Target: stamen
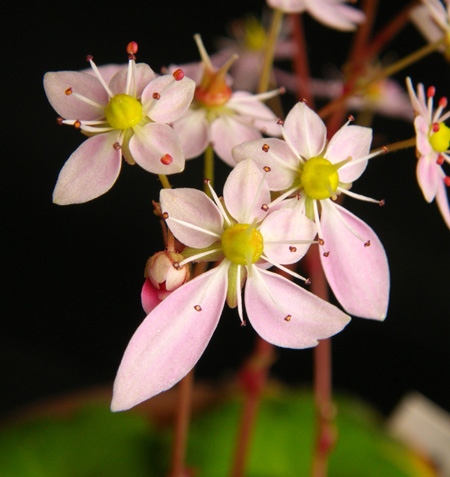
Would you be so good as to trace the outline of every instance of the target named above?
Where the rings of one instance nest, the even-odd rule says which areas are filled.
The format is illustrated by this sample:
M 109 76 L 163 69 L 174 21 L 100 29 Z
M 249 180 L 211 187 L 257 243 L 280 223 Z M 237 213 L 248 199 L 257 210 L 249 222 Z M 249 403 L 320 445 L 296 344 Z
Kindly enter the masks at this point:
M 154 98 L 152 99 L 159 100 L 161 96 L 158 92 L 154 92 L 152 96 Z
M 372 203 L 375 203 L 380 205 L 384 205 L 384 201 L 382 200 L 378 200 L 365 196 L 358 194 L 341 187 L 338 187 L 337 190 L 338 191 L 355 199 L 356 199 Z
M 348 117 L 348 121 L 351 122 L 355 121 L 355 117 L 354 116 L 350 114 Z
M 269 151 L 270 147 L 268 144 L 265 144 L 262 146 L 262 150 L 267 153 Z
M 64 121 L 64 119 L 60 117 L 58 117 L 57 120 L 56 119 L 58 125 L 63 125 Z
M 440 153 L 436 161 L 436 163 L 439 165 L 443 165 L 444 163 L 444 155 L 443 157 Z
M 221 251 L 221 249 L 219 248 L 215 248 L 192 256 L 187 258 L 180 262 L 173 262 L 178 264 L 180 268 L 186 264 L 192 262 L 196 261 L 199 259 L 207 256 Z
M 436 133 L 437 132 L 438 132 L 440 128 L 440 124 L 436 122 L 432 124 L 432 131 Z
M 326 251 L 328 252 L 324 252 L 323 255 L 326 259 L 329 255 L 331 253 L 329 252 L 331 251 Z
M 443 108 L 443 109 L 447 106 L 448 102 L 446 97 L 441 97 L 438 103 L 439 107 Z
M 110 98 L 112 98 L 114 95 L 104 80 L 99 71 L 96 65 L 93 61 L 92 55 L 91 57 L 88 57 L 88 59 L 89 63 L 95 74 L 95 75 L 100 82 Z
M 292 276 L 305 282 L 308 280 L 308 279 L 284 266 L 280 264 L 279 263 L 269 259 L 268 257 L 263 254 L 262 253 L 261 258 L 269 263 L 270 263 L 277 268 L 287 273 Z
M 185 76 L 183 71 L 182 69 L 178 69 L 174 71 L 172 75 L 176 81 L 181 81 L 184 77 Z
M 243 313 L 242 300 L 241 279 L 241 266 L 239 265 L 237 266 L 236 275 L 236 294 L 237 304 L 238 314 L 240 318 L 241 322 L 241 326 L 244 322 Z
M 120 150 L 121 148 L 121 144 L 119 142 L 115 142 L 113 145 L 113 148 L 117 150 Z
M 450 178 L 449 176 L 445 176 L 444 181 L 445 185 L 448 187 L 450 187 Z
M 74 121 L 73 126 L 77 129 L 81 128 L 81 122 L 79 120 L 75 120 L 75 123 Z
M 160 162 L 165 165 L 170 165 L 173 161 L 173 157 L 167 153 L 160 158 Z
M 364 247 L 367 247 L 371 245 L 371 243 L 369 239 L 368 241 L 364 243 Z
M 263 204 L 261 207 L 262 210 L 266 212 L 269 210 L 269 206 L 267 204 Z
M 65 94 L 68 96 L 72 94 L 73 92 L 73 91 L 72 87 L 70 87 L 65 90 Z
M 383 153 L 387 153 L 387 148 L 388 147 L 384 146 L 380 149 L 376 150 L 372 152 L 367 155 L 357 159 L 353 159 L 350 161 L 348 161 L 341 166 L 339 166 L 343 169 L 347 167 L 352 166 L 361 162 L 363 162 L 371 159 Z
M 296 252 L 297 250 L 297 248 L 293 246 L 289 246 L 289 251 L 292 252 Z
M 194 230 L 196 230 L 206 234 L 214 237 L 220 240 L 221 239 L 221 235 L 219 235 L 213 232 L 203 228 L 187 222 L 171 217 L 170 218 L 171 220 L 177 223 L 185 226 Z M 169 217 L 166 211 L 165 213 L 164 211 L 163 216 L 164 219 L 168 219 Z
M 292 315 L 287 315 L 284 319 L 284 321 L 288 321 L 287 322 L 291 321 Z
M 430 98 L 434 97 L 435 93 L 435 88 L 434 86 L 430 86 L 427 90 L 427 97 Z
M 272 169 L 268 166 L 264 166 L 263 169 L 265 172 L 270 172 L 271 170 Z
M 128 43 L 126 51 L 127 51 L 128 55 L 132 56 L 133 57 L 129 59 L 135 59 L 135 56 L 133 56 L 137 53 L 138 49 L 138 45 L 136 42 L 132 41 L 133 42 Z
M 194 38 L 194 39 L 197 45 L 197 47 L 199 51 L 201 59 L 207 69 L 211 71 L 214 71 L 214 66 L 213 66 L 209 56 L 205 48 L 200 35 L 195 33 Z
M 202 307 L 200 305 L 196 305 L 195 304 L 194 309 L 198 312 L 202 311 Z
M 214 201 L 216 205 L 219 209 L 224 219 L 228 226 L 231 226 L 231 221 L 229 218 L 228 214 L 226 213 L 220 200 L 210 183 L 210 179 L 204 179 L 204 183 L 207 184 L 212 196 Z
M 165 211 L 162 215 L 162 218 L 165 220 L 169 218 L 169 214 L 166 212 Z
M 280 118 L 277 122 L 278 125 L 283 126 L 284 124 L 284 120 L 281 119 Z

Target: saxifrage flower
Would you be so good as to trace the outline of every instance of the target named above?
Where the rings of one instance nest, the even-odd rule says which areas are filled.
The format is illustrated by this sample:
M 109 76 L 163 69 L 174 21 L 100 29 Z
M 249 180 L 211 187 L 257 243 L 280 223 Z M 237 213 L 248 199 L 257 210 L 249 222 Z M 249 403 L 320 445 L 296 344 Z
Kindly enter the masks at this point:
M 220 260 L 217 266 L 188 282 L 173 292 L 151 312 L 136 331 L 125 352 L 115 380 L 112 411 L 125 410 L 171 387 L 190 371 L 203 353 L 217 325 L 225 303 L 237 308 L 242 322 L 244 318 L 241 290 L 245 284 L 245 307 L 249 321 L 260 336 L 274 345 L 291 348 L 305 348 L 317 345 L 319 339 L 330 337 L 344 328 L 350 318 L 336 307 L 308 292 L 284 277 L 266 270 L 271 264 L 287 271 L 281 264 L 295 263 L 303 256 L 316 232 L 314 224 L 304 216 L 288 209 L 267 212 L 267 204 L 270 200 L 270 192 L 265 183 L 265 172 L 249 160 L 241 162 L 231 172 L 225 184 L 223 204 L 212 190 L 214 202 L 203 192 L 195 189 L 165 189 L 161 191 L 161 208 L 171 231 L 179 241 L 191 248 L 191 257 L 180 264 L 190 260 Z
M 384 248 L 374 231 L 366 224 L 334 201 L 340 193 L 372 202 L 379 202 L 349 191 L 352 184 L 365 170 L 369 158 L 374 157 L 377 153 L 369 154 L 373 131 L 369 128 L 346 124 L 327 142 L 325 125 L 319 116 L 305 104 L 300 101 L 288 114 L 282 127 L 284 140 L 273 138 L 254 141 L 240 145 L 233 150 L 233 156 L 237 162 L 251 158 L 262 167 L 271 167 L 271 174 L 267 176 L 267 184 L 271 190 L 284 192 L 268 207 L 291 207 L 313 219 L 317 225 L 319 238 L 326 251 L 320 255 L 323 267 L 329 284 L 339 302 L 348 313 L 370 319 L 383 320 L 386 316 L 389 297 L 389 268 Z M 296 198 L 281 202 L 296 194 Z
M 187 109 L 192 101 L 195 85 L 191 79 L 185 77 L 181 70 L 171 75 L 157 76 L 147 64 L 135 64 L 136 43 L 128 44 L 129 65 L 119 70 L 107 84 L 90 56 L 89 59 L 94 74 L 74 71 L 50 72 L 44 76 L 44 86 L 49 102 L 61 117 L 59 123 L 72 125 L 89 137 L 69 158 L 60 172 L 53 194 L 53 202 L 62 205 L 86 202 L 106 193 L 114 184 L 120 172 L 122 155 L 129 164 L 137 163 L 147 171 L 157 174 L 171 174 L 181 172 L 184 168 L 185 160 L 181 144 L 176 134 L 168 124 L 182 115 Z

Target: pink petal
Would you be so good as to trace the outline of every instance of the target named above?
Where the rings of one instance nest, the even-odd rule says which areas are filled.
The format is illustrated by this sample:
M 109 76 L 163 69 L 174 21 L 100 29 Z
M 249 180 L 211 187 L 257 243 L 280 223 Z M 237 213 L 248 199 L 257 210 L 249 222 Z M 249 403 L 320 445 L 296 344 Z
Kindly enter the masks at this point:
M 365 19 L 364 13 L 354 8 L 332 0 L 307 0 L 307 11 L 318 21 L 330 27 L 343 31 L 351 31 L 356 29 L 356 24 L 362 23 Z
M 433 149 L 430 143 L 429 138 L 430 127 L 428 121 L 422 116 L 420 115 L 415 118 L 414 123 L 416 134 L 416 145 L 419 152 L 423 155 L 427 155 L 431 153 Z
M 177 189 L 163 189 L 160 193 L 160 200 L 162 212 L 168 214 L 167 223 L 175 237 L 181 242 L 187 246 L 197 248 L 201 248 L 208 247 L 220 239 L 223 233 L 223 218 L 220 212 L 212 200 L 203 192 L 199 190 L 191 188 L 179 188 Z M 171 219 L 173 219 L 187 223 L 181 224 Z
M 259 228 L 264 240 L 264 253 L 269 259 L 280 264 L 289 264 L 294 263 L 302 258 L 309 248 L 310 244 L 298 244 L 294 241 L 302 240 L 309 241 L 313 240 L 317 232 L 315 224 L 305 216 L 294 209 L 280 208 L 279 210 L 269 213 Z M 272 244 L 269 242 L 277 242 L 279 241 L 285 242 L 282 244 Z M 294 243 L 289 243 L 290 239 Z
M 242 123 L 238 115 L 223 114 L 211 124 L 211 138 L 213 147 L 218 156 L 233 168 L 235 164 L 231 152 L 234 147 L 244 142 L 261 138 L 261 133 L 256 129 Z
M 152 69 L 147 64 L 141 63 L 136 64 L 136 78 L 131 82 L 132 90 L 127 93 L 128 67 L 122 69 L 110 80 L 109 87 L 114 94 L 129 94 L 134 97 L 140 98 L 143 90 L 156 76 Z M 136 91 L 133 90 L 134 85 L 136 82 Z
M 165 75 L 157 78 L 150 82 L 142 94 L 142 102 L 144 106 L 145 114 L 155 122 L 166 123 L 172 122 L 179 118 L 189 107 L 192 101 L 195 89 L 195 82 L 186 76 L 177 82 L 172 75 Z M 159 98 L 155 100 L 155 96 Z
M 223 266 L 209 271 L 180 287 L 158 305 L 146 318 L 133 335 L 123 356 L 115 381 L 111 410 L 116 411 L 126 410 L 155 395 L 170 388 L 185 376 L 195 365 L 206 348 L 219 320 L 225 302 L 228 267 Z
M 127 64 L 106 64 L 108 65 L 97 66 L 98 71 L 99 71 L 102 78 L 108 85 L 114 75 L 119 71 L 127 68 Z M 94 77 L 96 76 L 92 68 L 90 67 L 85 69 L 81 70 L 81 72 L 89 74 Z
M 345 160 L 350 156 L 354 161 L 369 154 L 372 140 L 372 129 L 358 126 L 348 125 L 343 127 L 333 136 L 328 145 L 324 157 L 334 164 L 338 163 Z M 354 165 L 350 162 L 338 170 L 339 178 L 340 182 L 348 183 L 352 182 L 359 178 L 366 168 L 368 161 L 364 161 Z
M 57 113 L 64 119 L 92 120 L 104 118 L 104 110 L 109 100 L 108 95 L 98 79 L 89 74 L 73 71 L 62 71 L 60 72 L 50 72 L 45 74 L 44 79 L 44 87 L 48 100 Z M 83 101 L 73 94 L 66 94 L 70 87 L 72 92 L 81 95 L 99 104 L 99 108 Z
M 390 283 L 388 262 L 383 246 L 375 233 L 368 225 L 345 209 L 327 200 L 321 202 L 322 207 L 321 224 L 323 233 L 324 245 L 321 255 L 321 262 L 329 284 L 336 298 L 347 312 L 353 315 L 369 319 L 384 320 L 386 316 L 389 298 L 389 289 Z M 362 240 L 356 236 L 344 225 L 343 221 L 360 236 Z M 329 257 L 323 256 L 323 250 L 329 251 Z M 369 240 L 370 246 L 365 245 Z
M 270 202 L 270 192 L 266 185 L 262 184 L 264 172 L 250 159 L 238 163 L 230 173 L 225 183 L 223 192 L 225 204 L 228 211 L 237 222 L 250 224 L 256 219 L 261 220 L 268 214 L 260 207 Z
M 129 142 L 129 148 L 133 158 L 141 167 L 149 172 L 156 174 L 171 174 L 178 173 L 184 170 L 185 162 L 182 146 L 180 141 L 174 130 L 166 124 L 150 123 L 141 126 L 137 126 L 132 129 L 134 133 Z M 170 157 L 167 162 L 167 153 Z
M 286 13 L 298 13 L 304 11 L 306 8 L 306 4 L 305 0 L 267 0 L 268 5 L 273 8 L 278 9 Z
M 206 117 L 206 110 L 202 109 L 195 110 L 190 109 L 180 118 L 171 125 L 179 137 L 182 144 L 186 159 L 195 158 L 205 151 L 210 141 L 209 132 L 209 123 Z
M 158 295 L 158 289 L 152 284 L 147 277 L 141 291 L 141 300 L 142 306 L 147 315 L 158 305 L 162 302 Z
M 299 174 L 296 170 L 299 164 L 299 160 L 290 148 L 284 141 L 274 138 L 263 139 L 247 142 L 239 145 L 234 148 L 232 152 L 234 160 L 238 163 L 249 158 L 259 165 L 261 171 L 265 167 L 270 167 L 270 171 L 266 176 L 266 183 L 270 190 L 278 191 L 290 188 Z
M 326 126 L 319 116 L 311 109 L 303 103 L 299 101 L 291 110 L 287 116 L 284 125 L 284 134 L 295 149 L 295 152 L 307 159 L 320 155 L 325 146 L 326 140 Z
M 301 288 L 280 275 L 264 270 L 258 267 L 253 267 L 253 275 L 247 279 L 245 294 L 245 304 L 248 317 L 255 331 L 265 340 L 277 346 L 298 349 L 316 346 L 319 339 L 327 338 L 341 331 L 350 321 L 350 317 L 334 306 Z
M 121 151 L 114 147 L 119 138 L 119 131 L 115 131 L 107 133 L 99 134 L 84 141 L 68 159 L 60 172 L 53 194 L 53 202 L 60 205 L 65 205 L 86 202 L 100 196 L 109 190 L 116 181 L 121 169 Z
M 447 187 L 442 179 L 439 183 L 437 192 L 436 196 L 436 200 L 438 207 L 445 222 L 448 228 L 450 229 L 450 215 L 449 200 L 447 194 Z
M 416 171 L 416 176 L 420 187 L 427 202 L 432 202 L 436 195 L 441 179 L 439 175 L 439 166 L 436 164 L 437 154 L 432 154 L 429 156 L 421 156 L 417 164 Z

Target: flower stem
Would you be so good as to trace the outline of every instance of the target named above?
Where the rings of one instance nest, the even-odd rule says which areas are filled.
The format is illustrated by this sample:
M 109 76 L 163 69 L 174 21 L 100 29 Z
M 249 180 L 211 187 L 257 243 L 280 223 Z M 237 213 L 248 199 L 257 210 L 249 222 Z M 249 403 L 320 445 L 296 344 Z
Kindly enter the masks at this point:
M 209 179 L 211 187 L 214 187 L 214 151 L 211 145 L 208 145 L 205 151 L 204 156 L 204 179 Z M 204 187 L 204 191 L 211 199 L 211 193 L 209 187 L 205 182 Z
M 278 9 L 273 10 L 273 11 L 270 29 L 267 41 L 263 67 L 257 90 L 258 93 L 266 92 L 269 88 L 270 79 L 274 56 L 275 49 L 281 27 L 283 16 L 283 12 Z
M 416 146 L 416 137 L 413 137 L 408 139 L 400 141 L 387 145 L 385 145 L 380 148 L 372 150 L 371 153 L 381 151 L 385 153 L 387 153 L 405 149 Z
M 164 188 L 170 189 L 171 187 L 171 186 L 168 179 L 166 175 L 160 174 L 158 176 L 160 181 Z

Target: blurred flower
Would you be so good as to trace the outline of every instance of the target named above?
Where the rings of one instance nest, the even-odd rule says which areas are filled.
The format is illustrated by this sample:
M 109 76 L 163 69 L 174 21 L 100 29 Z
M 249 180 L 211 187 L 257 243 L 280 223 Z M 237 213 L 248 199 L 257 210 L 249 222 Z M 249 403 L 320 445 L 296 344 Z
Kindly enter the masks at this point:
M 195 85 L 189 78 L 183 78 L 182 73 L 157 77 L 148 65 L 135 63 L 136 44 L 132 41 L 127 48 L 130 57 L 128 67 L 120 69 L 111 77 L 116 67 L 110 65 L 104 70 L 107 78 L 111 78 L 108 84 L 91 58 L 89 60 L 94 74 L 73 71 L 49 72 L 44 75 L 44 86 L 49 102 L 61 117 L 59 123 L 72 125 L 89 137 L 70 157 L 61 171 L 53 195 L 53 202 L 62 205 L 86 202 L 107 192 L 115 182 L 120 172 L 122 154 L 129 164 L 137 163 L 147 171 L 157 174 L 172 174 L 184 170 L 184 157 L 180 141 L 171 127 L 166 124 L 178 118 L 188 108 L 193 96 Z
M 240 143 L 262 137 L 262 133 L 273 135 L 279 134 L 279 129 L 276 124 L 277 118 L 274 114 L 262 101 L 279 94 L 279 90 L 257 95 L 244 91 L 237 91 L 233 92 L 227 81 L 227 71 L 236 58 L 232 57 L 218 71 L 213 65 L 198 34 L 195 38 L 203 62 L 193 65 L 183 66 L 184 72 L 197 83 L 193 102 L 188 111 L 171 125 L 180 138 L 187 159 L 197 157 L 211 144 L 214 150 L 219 157 L 231 166 L 235 165 L 231 153 L 232 148 Z
M 352 184 L 364 171 L 370 158 L 379 153 L 369 154 L 373 131 L 369 128 L 345 124 L 327 144 L 326 126 L 318 115 L 301 101 L 289 112 L 282 128 L 284 141 L 273 138 L 246 143 L 234 148 L 233 155 L 237 163 L 250 157 L 262 167 L 270 167 L 272 173 L 267 176 L 267 184 L 271 190 L 284 192 L 270 204 L 268 208 L 290 207 L 314 220 L 318 229 L 319 240 L 328 250 L 321 255 L 322 264 L 328 281 L 337 299 L 348 313 L 370 319 L 383 320 L 386 316 L 389 297 L 389 270 L 385 251 L 375 232 L 361 220 L 334 202 L 339 194 L 345 194 L 358 199 L 374 202 L 378 201 L 354 193 L 349 190 Z M 296 193 L 296 198 L 282 201 Z
M 298 13 L 306 11 L 318 21 L 329 27 L 344 31 L 348 31 L 355 30 L 358 24 L 365 20 L 365 15 L 359 10 L 345 4 L 349 0 L 266 0 L 269 6 L 280 10 L 286 13 Z
M 211 188 L 214 201 L 197 189 L 165 189 L 161 191 L 161 207 L 169 227 L 178 240 L 193 249 L 193 256 L 178 265 L 191 260 L 221 260 L 217 266 L 177 289 L 150 313 L 135 333 L 126 350 L 116 377 L 112 406 L 113 411 L 125 410 L 171 387 L 189 372 L 203 353 L 218 323 L 225 301 L 232 307 L 237 307 L 240 318 L 244 324 L 241 290 L 245 284 L 245 305 L 248 317 L 256 332 L 265 340 L 278 346 L 293 348 L 305 348 L 317 345 L 319 339 L 326 338 L 342 330 L 350 319 L 340 310 L 281 276 L 265 269 L 272 265 L 287 271 L 281 264 L 295 263 L 303 256 L 316 232 L 314 224 L 304 216 L 288 209 L 267 213 L 266 205 L 270 198 L 270 192 L 265 185 L 265 173 L 250 160 L 241 162 L 231 172 L 224 187 L 223 204 Z
M 428 87 L 426 98 L 423 84 L 417 84 L 417 96 L 411 80 L 408 76 L 406 82 L 416 117 L 414 123 L 416 134 L 416 152 L 418 159 L 416 171 L 417 179 L 426 201 L 430 203 L 435 199 L 446 224 L 450 229 L 450 211 L 446 188 L 450 185 L 450 177 L 446 175 L 442 167 L 445 162 L 450 163 L 450 129 L 444 122 L 450 115 L 450 110 L 443 114 L 443 110 L 447 105 L 447 99 L 444 97 L 439 100 L 437 110 L 433 111 L 433 100 L 435 93 L 435 87 Z

